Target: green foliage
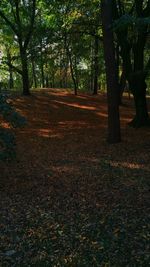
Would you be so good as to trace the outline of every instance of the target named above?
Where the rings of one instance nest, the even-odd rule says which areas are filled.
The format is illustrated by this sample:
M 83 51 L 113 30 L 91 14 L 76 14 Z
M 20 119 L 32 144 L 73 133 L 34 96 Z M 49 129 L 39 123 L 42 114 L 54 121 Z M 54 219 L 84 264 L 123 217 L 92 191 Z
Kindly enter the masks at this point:
M 11 105 L 8 101 L 6 96 L 2 94 L 0 94 L 0 113 L 4 119 L 5 121 L 9 122 L 12 127 L 12 128 L 23 127 L 26 123 L 26 122 L 25 118 L 18 113 Z M 11 129 L 5 129 L 2 127 L 0 127 L 0 160 L 4 160 L 9 159 L 15 157 L 15 138 L 13 133 Z
M 137 29 L 145 26 L 150 25 L 150 17 L 140 18 L 135 17 L 128 14 L 125 14 L 123 15 L 118 19 L 114 21 L 113 26 L 114 30 L 118 30 L 121 31 L 127 28 L 128 27 L 132 26 L 136 29 L 137 27 Z

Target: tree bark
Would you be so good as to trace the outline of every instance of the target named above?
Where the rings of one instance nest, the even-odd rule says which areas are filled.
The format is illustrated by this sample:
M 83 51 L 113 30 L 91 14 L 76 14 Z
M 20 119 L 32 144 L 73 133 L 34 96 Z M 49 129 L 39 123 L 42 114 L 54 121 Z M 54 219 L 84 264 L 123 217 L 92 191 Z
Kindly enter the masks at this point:
M 14 87 L 13 72 L 12 63 L 11 56 L 8 48 L 7 51 L 7 58 L 9 70 L 9 89 L 12 89 Z
M 146 81 L 146 76 L 144 70 L 144 49 L 146 41 L 146 36 L 145 32 L 139 32 L 138 39 L 136 43 L 134 44 L 133 49 L 134 61 L 133 72 L 130 77 L 129 80 L 129 85 L 134 97 L 135 106 L 136 114 L 132 121 L 131 121 L 130 125 L 137 128 L 144 126 L 150 126 L 150 120 L 149 118 L 147 105 L 146 98 L 146 91 L 147 85 L 145 79 Z
M 98 36 L 95 35 L 94 46 L 94 83 L 93 94 L 96 95 L 97 95 L 98 91 L 98 55 L 99 41 Z
M 117 143 L 121 141 L 120 125 L 119 106 L 118 82 L 117 79 L 117 71 L 115 59 L 115 50 L 113 37 L 113 33 L 111 28 L 112 20 L 112 1 L 108 0 L 102 0 L 101 5 L 102 19 L 103 37 L 104 49 L 104 53 L 106 69 L 107 88 L 108 110 L 108 142 L 111 143 Z
M 133 119 L 129 124 L 135 128 L 138 128 L 144 126 L 150 126 L 150 121 L 148 113 L 146 98 L 146 90 L 147 84 L 146 86 L 145 78 L 138 74 L 136 75 L 130 79 L 129 85 L 133 94 L 134 98 L 135 108 L 136 113 L 134 118 Z
M 44 67 L 43 64 L 44 66 L 43 59 L 43 54 L 42 47 L 43 49 L 42 38 L 40 41 L 40 60 L 41 74 L 41 84 L 44 89 L 45 85 L 45 78 L 44 71 Z
M 22 74 L 23 90 L 23 95 L 28 96 L 30 95 L 29 81 L 28 68 L 28 63 L 26 50 L 25 50 L 21 48 L 20 50 L 20 54 L 22 66 Z
M 71 52 L 70 52 L 68 47 L 66 47 L 68 58 L 69 59 L 70 67 L 71 75 L 74 86 L 74 92 L 76 96 L 77 94 L 78 87 L 75 75 L 75 73 L 73 65 L 72 57 Z
M 93 39 L 91 42 L 90 57 L 91 57 L 90 72 L 90 88 L 91 92 L 95 91 L 93 90 L 94 86 L 94 80 L 93 65 Z
M 34 87 L 37 88 L 37 80 L 36 76 L 35 65 L 34 58 L 31 56 L 32 70 L 33 77 Z

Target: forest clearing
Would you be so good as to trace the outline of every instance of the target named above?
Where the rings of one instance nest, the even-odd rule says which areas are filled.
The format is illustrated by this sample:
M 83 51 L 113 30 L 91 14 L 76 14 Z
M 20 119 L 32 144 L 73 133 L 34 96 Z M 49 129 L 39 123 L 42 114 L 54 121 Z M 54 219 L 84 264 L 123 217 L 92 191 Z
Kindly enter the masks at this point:
M 14 97 L 11 101 L 17 110 L 28 120 L 24 128 L 14 129 L 16 140 L 16 158 L 12 161 L 0 162 L 0 201 L 1 209 L 0 214 L 1 238 L 0 267 L 11 266 L 52 266 L 99 267 L 149 266 L 149 249 L 148 245 L 149 237 L 148 231 L 149 215 L 149 207 L 148 182 L 150 174 L 150 133 L 148 128 L 133 129 L 127 125 L 134 115 L 133 99 L 123 98 L 124 105 L 120 106 L 122 142 L 110 145 L 106 142 L 107 122 L 107 106 L 105 93 L 94 96 L 86 94 L 73 95 L 68 90 L 50 89 L 43 89 L 32 92 L 31 97 Z M 9 127 L 5 122 L 4 127 Z

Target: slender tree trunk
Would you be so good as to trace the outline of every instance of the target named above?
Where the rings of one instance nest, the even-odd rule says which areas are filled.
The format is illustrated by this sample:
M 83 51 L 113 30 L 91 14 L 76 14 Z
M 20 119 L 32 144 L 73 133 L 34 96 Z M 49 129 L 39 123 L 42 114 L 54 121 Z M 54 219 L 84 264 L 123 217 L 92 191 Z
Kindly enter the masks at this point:
M 67 61 L 65 66 L 64 73 L 64 88 L 67 88 L 68 74 L 68 63 Z
M 11 55 L 8 47 L 7 50 L 7 58 L 9 69 L 9 89 L 12 89 L 14 86 L 13 73 L 12 62 Z
M 77 59 L 77 57 L 75 53 L 74 60 L 74 71 L 75 77 L 77 88 L 79 87 L 79 83 L 78 74 Z
M 91 40 L 90 56 L 91 60 L 90 67 L 90 89 L 92 93 L 93 91 L 94 85 L 93 87 L 94 83 L 94 79 L 93 66 L 93 40 Z
M 123 95 L 126 85 L 126 77 L 124 68 L 123 67 L 122 71 L 119 83 L 119 105 L 122 105 L 122 101 Z
M 49 86 L 49 76 L 48 69 L 47 56 L 47 52 L 45 53 L 46 63 L 45 62 L 46 70 L 46 76 L 45 80 L 46 88 L 50 87 Z
M 119 106 L 118 81 L 117 83 L 117 71 L 115 59 L 115 50 L 112 30 L 110 26 L 112 23 L 112 13 L 111 15 L 112 7 L 112 1 L 108 0 L 102 0 L 101 5 L 102 17 L 103 37 L 104 49 L 104 53 L 106 68 L 107 88 L 108 110 L 108 142 L 111 143 L 117 143 L 121 141 L 120 127 Z
M 46 88 L 50 87 L 49 86 L 49 79 L 47 74 L 46 79 Z
M 77 94 L 77 87 L 78 89 L 77 84 L 74 72 L 72 59 L 71 56 L 72 55 L 69 56 L 70 64 L 71 76 L 73 81 L 74 87 L 74 92 L 76 96 Z
M 98 89 L 98 55 L 99 41 L 98 36 L 95 35 L 94 44 L 94 83 L 93 94 L 96 95 L 97 95 Z
M 45 85 L 45 78 L 44 71 L 44 67 L 43 64 L 44 66 L 43 61 L 43 54 L 42 47 L 43 49 L 42 40 L 41 38 L 40 45 L 40 60 L 41 74 L 41 84 L 44 89 Z
M 63 88 L 63 72 L 62 59 L 62 55 L 60 52 L 59 57 L 59 87 L 62 88 Z
M 63 84 L 64 88 L 67 88 L 68 74 L 68 62 L 69 64 L 67 49 L 67 33 L 65 28 L 64 39 L 64 44 L 63 57 L 64 65 L 63 80 Z
M 34 58 L 31 56 L 32 69 L 33 79 L 34 83 L 34 87 L 37 88 L 37 80 L 36 76 L 35 65 Z
M 14 86 L 13 73 L 13 71 L 11 67 L 9 67 L 9 89 L 12 89 Z
M 74 86 L 74 92 L 76 96 L 77 94 L 78 87 L 77 83 L 74 69 L 73 64 L 71 52 L 70 52 L 68 47 L 66 47 L 68 57 L 70 65 L 70 67 L 71 75 Z

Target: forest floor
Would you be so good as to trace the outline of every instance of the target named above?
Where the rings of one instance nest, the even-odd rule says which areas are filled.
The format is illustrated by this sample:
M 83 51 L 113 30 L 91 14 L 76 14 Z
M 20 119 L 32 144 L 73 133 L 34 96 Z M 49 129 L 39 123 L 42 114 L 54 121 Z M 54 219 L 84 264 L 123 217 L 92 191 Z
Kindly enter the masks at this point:
M 150 220 L 148 187 L 150 175 L 150 130 L 146 128 L 142 129 L 133 129 L 126 125 L 132 119 L 134 112 L 133 101 L 124 97 L 124 105 L 120 108 L 121 120 L 122 142 L 114 145 L 108 145 L 106 141 L 107 129 L 107 107 L 105 95 L 92 96 L 83 94 L 75 96 L 66 91 L 45 89 L 33 93 L 31 97 L 15 97 L 13 102 L 18 111 L 27 118 L 27 125 L 22 129 L 15 129 L 17 146 L 16 147 L 17 157 L 11 162 L 0 162 L 0 226 L 1 230 L 0 243 L 0 266 L 23 267 L 28 266 L 69 267 L 148 267 L 150 263 L 148 242 L 150 237 L 148 230 Z

